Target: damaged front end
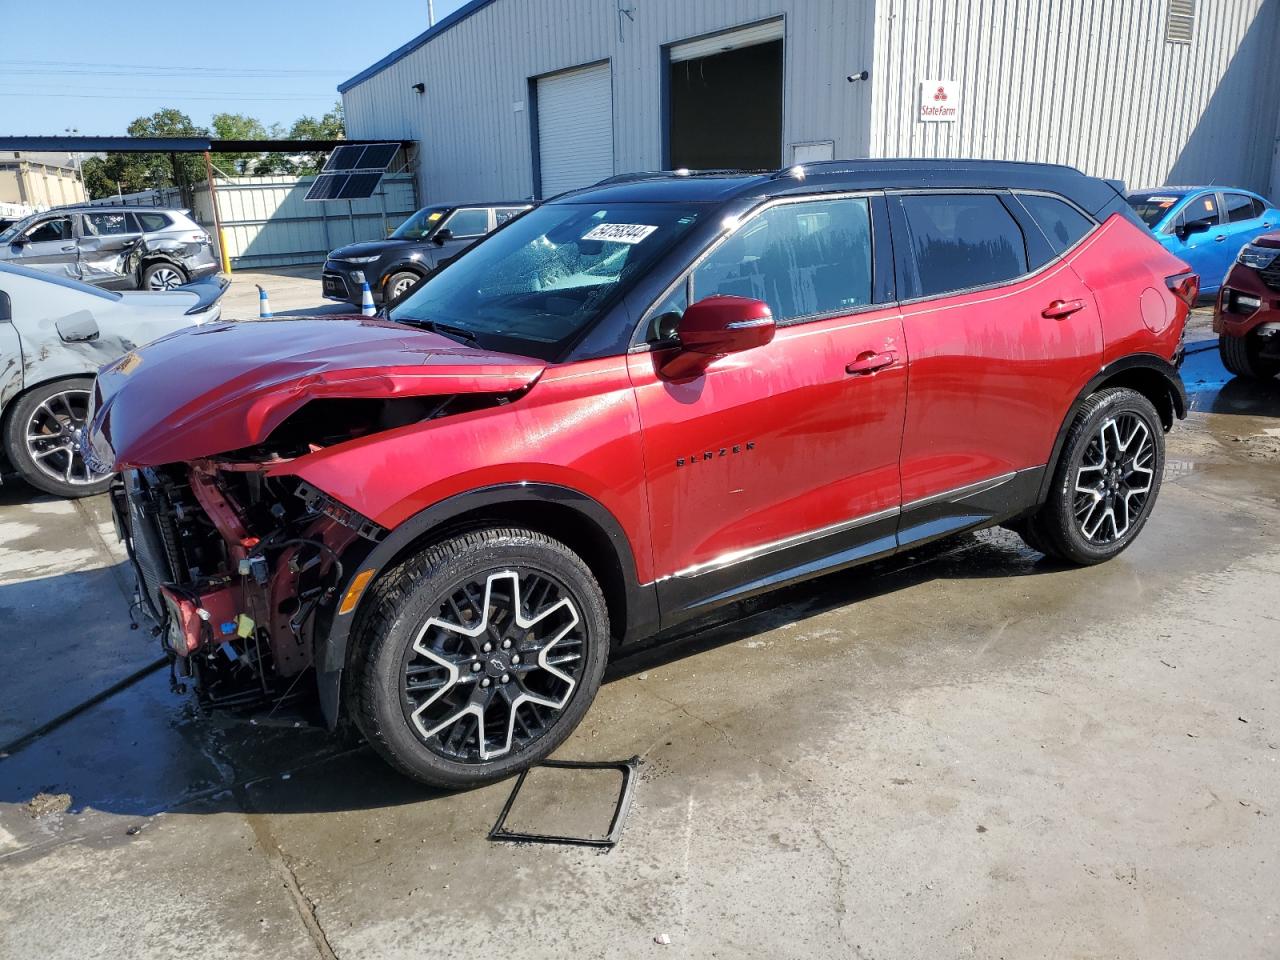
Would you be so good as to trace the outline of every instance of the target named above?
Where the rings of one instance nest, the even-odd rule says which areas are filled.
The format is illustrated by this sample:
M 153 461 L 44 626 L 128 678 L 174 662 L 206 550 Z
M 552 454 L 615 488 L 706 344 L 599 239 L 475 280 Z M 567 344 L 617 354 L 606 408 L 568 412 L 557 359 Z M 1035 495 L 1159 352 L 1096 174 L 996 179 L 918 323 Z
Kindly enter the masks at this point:
M 192 685 L 204 706 L 275 712 L 283 704 L 312 697 L 317 685 L 299 681 L 313 666 L 350 576 L 387 532 L 378 522 L 300 479 L 309 458 L 372 435 L 424 426 L 433 420 L 511 403 L 534 383 L 543 365 L 467 348 L 433 334 L 354 319 L 211 326 L 162 339 L 107 367 L 99 375 L 85 454 L 94 465 L 122 471 L 112 489 L 113 511 L 137 578 L 136 614 L 150 622 L 172 660 L 175 686 Z
M 379 526 L 351 511 L 326 509 L 325 496 L 294 477 L 268 477 L 269 463 L 211 460 L 126 471 L 112 488 L 113 508 L 137 578 L 135 611 L 149 621 L 173 661 L 175 685 L 190 679 L 202 703 L 209 707 L 274 708 L 311 691 L 296 681 L 312 665 L 320 608 L 331 609 L 345 576 L 342 556 L 357 557 L 384 533 Z

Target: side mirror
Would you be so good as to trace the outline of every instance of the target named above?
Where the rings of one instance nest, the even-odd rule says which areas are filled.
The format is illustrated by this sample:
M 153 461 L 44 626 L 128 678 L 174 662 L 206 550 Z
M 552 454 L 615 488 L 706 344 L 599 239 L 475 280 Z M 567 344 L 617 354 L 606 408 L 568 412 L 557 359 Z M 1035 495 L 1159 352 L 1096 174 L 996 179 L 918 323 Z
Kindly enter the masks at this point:
M 446 227 L 442 227 L 433 234 L 432 239 L 437 245 L 441 245 L 453 239 L 453 235 L 452 230 Z
M 19 236 L 21 237 L 15 237 L 11 242 L 11 246 L 14 248 L 20 249 L 28 244 L 29 240 L 25 237 Z
M 660 368 L 663 376 L 674 379 L 695 375 L 716 358 L 769 344 L 774 337 L 777 328 L 767 303 L 750 298 L 717 295 L 701 300 L 686 308 L 676 330 L 680 342 L 678 352 Z
M 1185 240 L 1190 236 L 1195 234 L 1207 232 L 1210 228 L 1210 224 L 1208 220 L 1204 219 L 1196 219 L 1198 220 L 1189 221 L 1177 228 L 1176 233 L 1180 239 Z

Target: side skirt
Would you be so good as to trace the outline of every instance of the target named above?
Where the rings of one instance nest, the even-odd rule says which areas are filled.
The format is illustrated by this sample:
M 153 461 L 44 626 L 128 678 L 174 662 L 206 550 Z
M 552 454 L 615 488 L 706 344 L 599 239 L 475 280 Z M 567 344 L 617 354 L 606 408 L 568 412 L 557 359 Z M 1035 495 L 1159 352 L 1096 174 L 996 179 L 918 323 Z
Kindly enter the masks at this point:
M 780 587 L 872 561 L 959 532 L 994 525 L 1033 509 L 1045 470 L 1044 466 L 1024 469 L 906 504 L 901 510 L 891 509 L 767 545 L 738 552 L 666 577 L 656 583 L 663 630 L 732 602 L 744 600 Z
M 1024 469 L 913 502 L 904 505 L 898 529 L 898 549 L 908 549 L 954 533 L 997 524 L 1027 511 L 1038 502 L 1039 492 L 1047 467 L 1042 466 Z

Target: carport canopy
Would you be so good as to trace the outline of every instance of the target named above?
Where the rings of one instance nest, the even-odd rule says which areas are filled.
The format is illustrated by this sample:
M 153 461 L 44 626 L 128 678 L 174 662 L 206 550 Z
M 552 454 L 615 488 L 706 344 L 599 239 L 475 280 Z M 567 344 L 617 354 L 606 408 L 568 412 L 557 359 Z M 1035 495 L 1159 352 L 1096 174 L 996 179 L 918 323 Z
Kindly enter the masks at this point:
M 291 140 L 287 139 L 237 140 L 190 137 L 42 136 L 0 136 L 0 152 L 13 151 L 88 153 L 107 152 L 182 153 L 297 153 L 327 151 L 343 145 L 366 145 L 397 142 L 406 148 L 414 145 L 414 141 L 382 138 L 373 140 L 341 139 Z

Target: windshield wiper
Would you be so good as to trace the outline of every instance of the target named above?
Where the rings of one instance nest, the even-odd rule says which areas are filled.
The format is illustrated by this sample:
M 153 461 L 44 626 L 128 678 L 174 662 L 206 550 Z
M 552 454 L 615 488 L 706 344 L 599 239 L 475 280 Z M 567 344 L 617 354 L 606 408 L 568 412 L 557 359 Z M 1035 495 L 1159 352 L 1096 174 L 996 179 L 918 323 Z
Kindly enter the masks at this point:
M 431 332 L 437 333 L 465 344 L 479 346 L 478 337 L 472 332 L 463 328 L 445 324 L 426 319 L 412 318 L 394 318 L 399 322 L 420 327 Z

